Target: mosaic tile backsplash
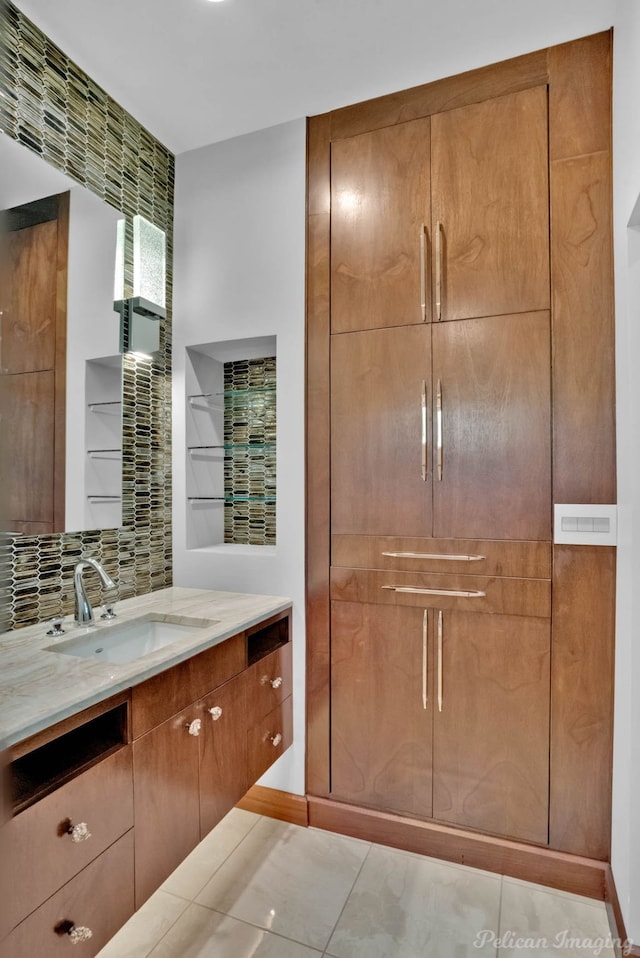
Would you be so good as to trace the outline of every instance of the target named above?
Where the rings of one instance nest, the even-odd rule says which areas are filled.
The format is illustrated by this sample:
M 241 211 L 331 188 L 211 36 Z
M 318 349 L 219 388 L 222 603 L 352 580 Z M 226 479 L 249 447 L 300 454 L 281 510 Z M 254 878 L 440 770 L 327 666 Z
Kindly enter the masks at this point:
M 224 363 L 224 441 L 225 447 L 224 470 L 224 542 L 254 545 L 275 545 L 276 539 L 276 357 Z
M 171 319 L 174 156 L 75 64 L 11 3 L 0 3 L 0 126 L 4 133 L 28 147 L 126 215 L 129 237 L 133 215 L 140 213 L 167 233 L 167 291 L 168 319 L 163 325 L 159 358 L 152 363 L 123 357 L 123 528 L 7 539 L 0 553 L 0 579 L 2 583 L 1 628 L 17 628 L 73 611 L 72 571 L 81 554 L 98 558 L 118 584 L 118 598 L 142 594 L 172 585 L 171 484 Z M 89 576 L 86 584 L 93 603 L 101 601 L 97 577 Z

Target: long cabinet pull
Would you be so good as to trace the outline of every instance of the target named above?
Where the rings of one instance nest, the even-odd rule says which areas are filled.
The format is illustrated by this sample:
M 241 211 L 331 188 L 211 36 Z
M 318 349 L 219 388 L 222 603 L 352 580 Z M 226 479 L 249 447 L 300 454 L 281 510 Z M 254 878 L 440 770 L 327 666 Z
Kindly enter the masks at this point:
M 447 554 L 434 554 L 413 552 L 391 551 L 382 551 L 382 556 L 398 558 L 436 560 L 453 561 L 461 561 L 470 562 L 484 560 L 486 556 L 471 554 L 467 555 Z
M 420 241 L 420 283 L 421 311 L 422 321 L 425 322 L 427 315 L 426 290 L 426 268 L 425 264 L 426 254 L 426 231 L 424 222 L 420 227 L 419 239 Z
M 421 444 L 422 460 L 421 464 L 422 472 L 422 480 L 426 482 L 428 477 L 428 450 L 427 427 L 427 384 L 424 379 L 422 383 L 421 408 Z
M 478 590 L 472 590 L 466 591 L 458 590 L 436 589 L 413 587 L 408 586 L 382 585 L 382 589 L 401 593 L 455 597 L 470 598 L 482 597 L 486 596 L 486 592 Z
M 443 712 L 443 613 L 440 609 L 438 612 L 437 633 L 438 658 L 437 671 L 438 690 L 437 694 L 438 700 L 438 711 Z
M 442 312 L 442 223 L 438 220 L 435 230 L 435 299 L 436 317 L 438 321 L 441 320 Z
M 441 380 L 438 379 L 437 383 L 436 402 L 436 446 L 437 468 L 437 475 L 438 481 L 442 481 L 443 475 L 443 400 Z
M 423 709 L 427 710 L 428 704 L 428 692 L 427 688 L 428 670 L 428 610 L 423 610 L 423 631 L 422 635 L 423 641 L 423 663 L 422 686 L 422 695 Z

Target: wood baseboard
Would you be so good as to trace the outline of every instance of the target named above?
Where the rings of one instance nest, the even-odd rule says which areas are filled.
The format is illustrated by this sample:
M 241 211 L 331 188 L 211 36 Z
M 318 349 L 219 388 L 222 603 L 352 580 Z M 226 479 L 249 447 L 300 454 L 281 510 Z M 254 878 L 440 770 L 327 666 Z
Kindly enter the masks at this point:
M 509 840 L 484 835 L 430 822 L 425 822 L 307 795 L 308 801 L 309 825 L 362 839 L 540 884 L 600 900 L 605 900 L 605 886 L 608 864 L 606 863 Z
M 236 806 L 241 809 L 305 827 L 309 825 L 307 797 L 254 784 Z
M 611 867 L 608 865 L 605 872 L 605 899 L 612 938 L 620 943 L 616 952 L 621 956 L 635 958 L 640 955 L 640 945 L 634 945 L 628 941 L 625 924 Z

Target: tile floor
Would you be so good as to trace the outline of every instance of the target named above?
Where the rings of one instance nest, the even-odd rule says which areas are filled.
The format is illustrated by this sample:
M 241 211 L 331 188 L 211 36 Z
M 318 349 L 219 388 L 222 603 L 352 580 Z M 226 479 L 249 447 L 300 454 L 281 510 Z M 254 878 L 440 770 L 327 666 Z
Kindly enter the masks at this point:
M 302 828 L 234 809 L 99 954 L 99 958 L 356 958 L 464 958 L 474 955 L 502 958 L 511 956 L 615 958 L 604 904 L 458 865 L 453 865 L 323 831 Z

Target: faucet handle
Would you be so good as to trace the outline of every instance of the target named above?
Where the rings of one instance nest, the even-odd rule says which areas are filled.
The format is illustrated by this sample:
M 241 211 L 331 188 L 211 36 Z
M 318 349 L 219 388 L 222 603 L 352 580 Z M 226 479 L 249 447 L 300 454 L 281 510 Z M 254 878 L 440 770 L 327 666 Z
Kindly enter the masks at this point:
M 64 616 L 54 616 L 50 621 L 51 628 L 47 631 L 46 636 L 54 636 L 56 637 L 65 634 L 65 630 L 61 627 L 64 620 Z
M 104 610 L 101 615 L 100 618 L 104 620 L 111 620 L 117 617 L 115 611 L 115 602 L 105 602 L 104 605 Z

